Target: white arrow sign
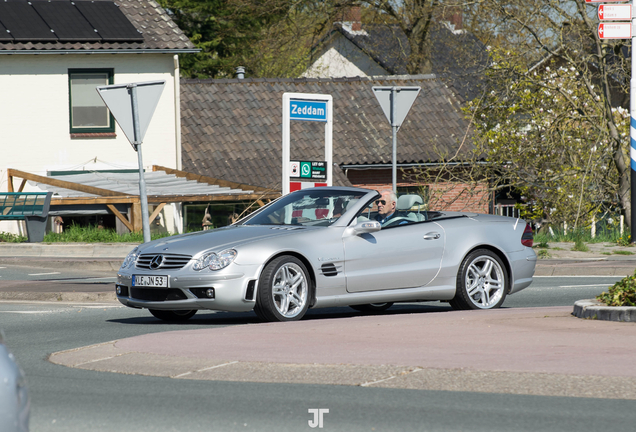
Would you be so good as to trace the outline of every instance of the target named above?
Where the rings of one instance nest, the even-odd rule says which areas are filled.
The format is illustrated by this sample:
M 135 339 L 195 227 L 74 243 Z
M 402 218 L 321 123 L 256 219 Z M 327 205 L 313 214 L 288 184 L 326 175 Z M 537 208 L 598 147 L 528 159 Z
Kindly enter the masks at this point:
M 601 4 L 598 8 L 598 16 L 599 20 L 615 20 L 624 21 L 631 20 L 632 16 L 632 4 L 627 4 L 613 5 Z
M 598 29 L 598 37 L 601 39 L 628 39 L 632 37 L 632 24 L 628 22 L 629 23 L 603 23 L 599 24 Z
M 153 115 L 165 85 L 165 80 L 135 83 L 100 86 L 96 87 L 98 92 L 131 144 L 141 144 Z M 137 96 L 137 108 L 139 120 L 139 136 L 135 137 L 133 117 L 132 86 L 136 86 Z

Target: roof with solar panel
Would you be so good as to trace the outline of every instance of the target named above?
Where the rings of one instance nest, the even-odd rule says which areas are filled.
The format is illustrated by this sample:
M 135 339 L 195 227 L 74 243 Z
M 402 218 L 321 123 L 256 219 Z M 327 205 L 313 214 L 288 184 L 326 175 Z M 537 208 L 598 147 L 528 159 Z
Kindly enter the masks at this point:
M 58 51 L 92 51 L 119 52 L 128 50 L 136 52 L 141 51 L 149 51 L 194 52 L 198 51 L 187 37 L 171 19 L 166 11 L 154 1 L 150 0 L 60 0 L 0 0 L 0 53 L 23 53 L 45 51 L 53 52 Z

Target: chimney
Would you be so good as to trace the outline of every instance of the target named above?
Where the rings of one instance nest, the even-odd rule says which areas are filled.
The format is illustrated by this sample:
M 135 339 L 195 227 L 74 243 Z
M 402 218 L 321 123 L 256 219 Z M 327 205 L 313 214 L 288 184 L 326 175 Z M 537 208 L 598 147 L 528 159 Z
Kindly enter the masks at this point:
M 451 30 L 455 31 L 459 31 L 463 30 L 463 12 L 461 6 L 455 6 L 453 7 L 449 7 L 444 10 L 443 17 L 443 21 L 447 21 Z
M 344 14 L 343 21 L 351 23 L 351 31 L 362 31 L 361 14 L 361 6 L 352 6 L 346 10 L 345 10 Z
M 463 30 L 463 14 L 460 8 L 457 8 L 451 13 L 450 20 L 451 25 L 453 25 L 455 30 Z
M 238 79 L 244 79 L 245 68 L 243 66 L 239 66 L 237 67 L 236 68 L 236 74 Z

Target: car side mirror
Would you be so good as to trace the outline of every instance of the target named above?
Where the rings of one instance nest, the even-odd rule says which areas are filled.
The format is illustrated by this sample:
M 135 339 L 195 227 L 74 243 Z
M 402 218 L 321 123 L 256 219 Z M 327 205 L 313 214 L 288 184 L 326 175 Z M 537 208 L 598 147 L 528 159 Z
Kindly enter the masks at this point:
M 369 220 L 367 221 L 363 221 L 358 223 L 354 225 L 353 229 L 356 235 L 376 232 L 381 230 L 381 224 L 377 221 L 373 221 Z

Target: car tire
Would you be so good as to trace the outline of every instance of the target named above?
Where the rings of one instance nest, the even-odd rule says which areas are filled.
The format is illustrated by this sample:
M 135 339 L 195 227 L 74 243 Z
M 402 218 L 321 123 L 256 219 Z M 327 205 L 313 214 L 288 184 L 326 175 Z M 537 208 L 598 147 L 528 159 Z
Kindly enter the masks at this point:
M 264 269 L 259 280 L 256 299 L 255 311 L 261 320 L 269 322 L 282 321 L 293 321 L 301 319 L 305 314 L 309 306 L 311 295 L 312 282 L 305 266 L 298 258 L 291 256 L 281 256 L 271 261 Z
M 183 310 L 175 311 L 161 310 L 149 309 L 150 313 L 157 318 L 169 322 L 175 322 L 186 321 L 196 314 L 197 310 Z
M 376 313 L 382 312 L 390 308 L 394 303 L 390 302 L 385 303 L 374 303 L 370 304 L 352 305 L 349 306 L 354 309 L 361 312 Z
M 504 301 L 509 288 L 509 280 L 506 268 L 499 256 L 487 249 L 478 249 L 468 254 L 462 263 L 458 271 L 455 297 L 449 303 L 455 309 L 462 310 L 499 308 Z

